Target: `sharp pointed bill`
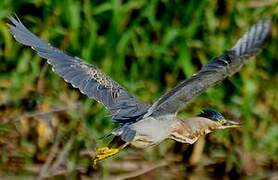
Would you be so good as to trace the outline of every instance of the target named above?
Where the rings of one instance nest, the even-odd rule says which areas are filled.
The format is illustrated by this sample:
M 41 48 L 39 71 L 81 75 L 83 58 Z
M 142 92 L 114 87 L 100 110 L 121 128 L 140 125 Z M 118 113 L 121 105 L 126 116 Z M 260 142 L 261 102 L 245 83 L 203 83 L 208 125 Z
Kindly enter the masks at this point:
M 86 63 L 79 58 L 70 56 L 64 53 L 58 49 L 45 42 L 40 39 L 26 28 L 17 17 L 9 17 L 11 24 L 9 24 L 10 29 L 15 39 L 19 42 L 27 46 L 29 46 L 37 52 L 40 57 L 47 59 L 47 62 L 52 66 L 53 70 L 59 74 L 65 81 L 69 82 L 72 86 L 77 88 L 84 94 L 91 98 L 93 98 L 102 103 L 106 106 L 111 113 L 113 120 L 122 124 L 129 122 L 134 121 L 146 113 L 148 106 L 142 103 L 133 96 L 128 93 L 125 89 L 106 75 L 99 69 L 95 66 Z
M 174 114 L 191 101 L 195 97 L 199 95 L 210 87 L 239 71 L 243 65 L 247 62 L 248 58 L 258 53 L 261 49 L 264 43 L 267 38 L 271 28 L 271 22 L 269 19 L 260 21 L 249 29 L 237 42 L 232 49 L 220 56 L 214 59 L 204 66 L 202 68 L 199 72 L 195 74 L 189 79 L 182 82 L 170 91 L 164 95 L 157 101 L 152 105 L 145 116 L 149 116 L 151 115 L 155 116 L 165 114 Z
M 239 122 L 230 120 L 223 119 L 225 120 L 223 120 L 221 126 L 217 129 L 223 129 L 232 128 L 236 128 L 241 127 L 241 124 L 243 123 Z

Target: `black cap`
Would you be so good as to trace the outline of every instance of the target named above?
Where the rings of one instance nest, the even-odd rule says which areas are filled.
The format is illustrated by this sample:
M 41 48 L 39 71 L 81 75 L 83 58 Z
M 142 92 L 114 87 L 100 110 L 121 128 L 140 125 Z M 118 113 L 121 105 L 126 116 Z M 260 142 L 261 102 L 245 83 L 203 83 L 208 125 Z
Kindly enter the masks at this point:
M 212 109 L 205 109 L 201 111 L 198 115 L 200 117 L 202 117 L 210 119 L 214 121 L 218 121 L 224 119 L 223 115 L 220 113 Z

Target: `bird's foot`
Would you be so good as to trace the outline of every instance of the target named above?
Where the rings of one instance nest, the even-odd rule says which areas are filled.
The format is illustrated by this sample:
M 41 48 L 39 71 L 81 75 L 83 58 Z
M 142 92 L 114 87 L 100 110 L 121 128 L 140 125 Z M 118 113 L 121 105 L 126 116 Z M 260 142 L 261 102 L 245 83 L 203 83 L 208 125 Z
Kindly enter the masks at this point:
M 98 163 L 96 162 L 104 159 L 105 159 L 114 155 L 118 153 L 120 150 L 119 148 L 115 148 L 101 147 L 102 148 L 98 148 L 96 151 L 96 155 L 94 159 L 94 164 Z

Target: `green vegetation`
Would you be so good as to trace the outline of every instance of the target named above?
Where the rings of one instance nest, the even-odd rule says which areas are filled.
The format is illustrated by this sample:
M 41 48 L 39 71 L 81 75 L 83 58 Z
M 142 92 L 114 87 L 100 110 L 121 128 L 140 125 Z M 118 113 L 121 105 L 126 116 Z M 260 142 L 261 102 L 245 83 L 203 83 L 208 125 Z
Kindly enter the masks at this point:
M 69 1 L 39 0 L 27 0 L 17 1 L 1 0 L 0 5 L 0 179 L 28 178 L 41 176 L 79 179 L 89 177 L 96 179 L 111 179 L 137 176 L 138 179 L 226 178 L 235 178 L 249 176 L 256 179 L 278 177 L 278 61 L 277 56 L 278 35 L 277 26 L 278 4 L 276 0 L 200 1 L 141 0 L 135 1 L 117 0 L 105 1 L 97 0 Z M 17 14 L 26 26 L 36 34 L 53 45 L 98 66 L 113 78 L 145 102 L 152 103 L 161 95 L 182 80 L 189 77 L 210 60 L 230 48 L 249 26 L 264 17 L 271 17 L 273 22 L 272 36 L 262 53 L 251 60 L 239 73 L 203 94 L 181 112 L 180 116 L 184 117 L 193 116 L 203 108 L 212 107 L 218 110 L 231 119 L 239 119 L 244 123 L 242 128 L 219 131 L 202 138 L 193 146 L 167 141 L 156 147 L 144 150 L 130 148 L 116 157 L 108 159 L 94 168 L 89 154 L 93 152 L 95 147 L 107 143 L 108 140 L 96 140 L 105 132 L 109 132 L 113 126 L 108 113 L 103 106 L 81 94 L 51 71 L 45 60 L 40 59 L 32 50 L 21 45 L 13 39 L 6 25 L 6 16 Z

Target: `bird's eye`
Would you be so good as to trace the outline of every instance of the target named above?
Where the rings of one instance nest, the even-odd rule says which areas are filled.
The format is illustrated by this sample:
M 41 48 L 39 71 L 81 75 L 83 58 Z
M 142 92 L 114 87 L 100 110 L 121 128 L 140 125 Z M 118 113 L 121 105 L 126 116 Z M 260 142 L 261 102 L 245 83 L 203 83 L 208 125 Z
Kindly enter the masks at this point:
M 221 125 L 225 124 L 226 120 L 224 119 L 220 119 L 219 122 Z

